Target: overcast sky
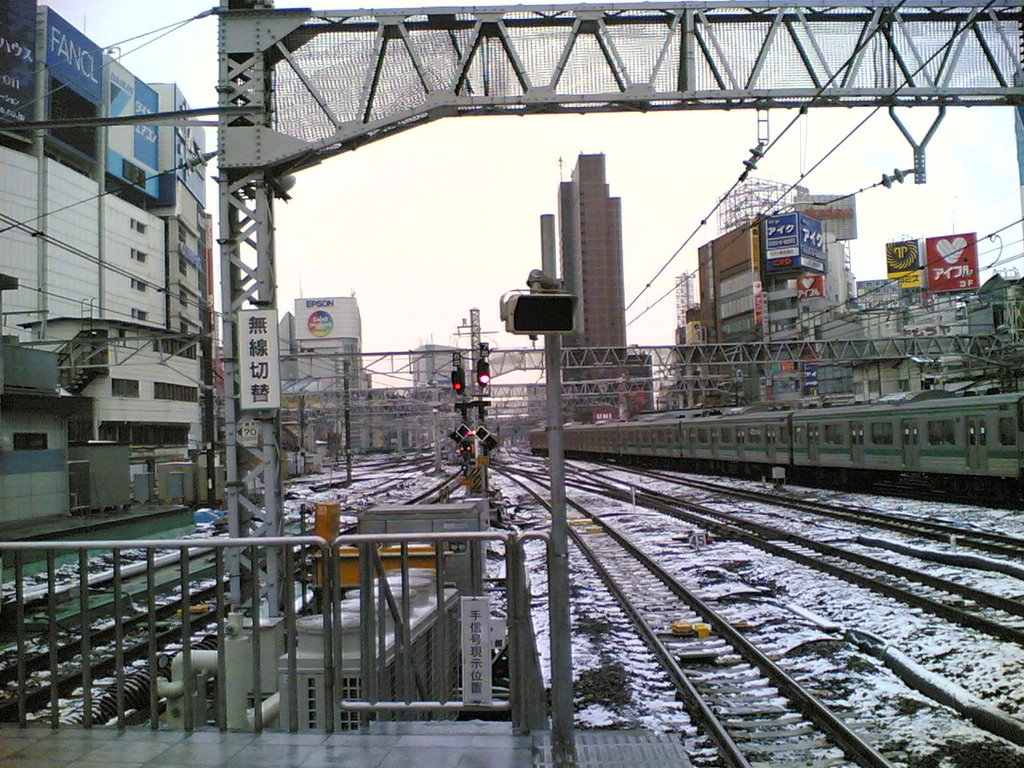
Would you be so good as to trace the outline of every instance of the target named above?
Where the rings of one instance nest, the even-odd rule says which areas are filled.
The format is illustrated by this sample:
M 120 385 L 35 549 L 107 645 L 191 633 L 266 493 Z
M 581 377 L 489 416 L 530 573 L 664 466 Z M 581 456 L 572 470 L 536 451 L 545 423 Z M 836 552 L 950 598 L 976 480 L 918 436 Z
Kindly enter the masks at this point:
M 448 343 L 472 306 L 480 309 L 484 332 L 499 331 L 498 298 L 507 290 L 525 287 L 525 277 L 539 262 L 539 215 L 557 212 L 557 182 L 568 178 L 579 153 L 605 153 L 611 194 L 622 199 L 626 298 L 629 303 L 657 273 L 737 177 L 758 136 L 755 111 L 444 119 L 342 155 L 299 174 L 290 203 L 276 205 L 279 311 L 291 310 L 295 297 L 358 296 L 366 351 L 407 350 L 425 342 Z M 1011 108 L 951 109 L 926 151 L 928 184 L 873 189 L 857 197 L 860 237 L 850 245 L 857 279 L 884 278 L 884 243 L 901 238 L 976 232 L 980 238 L 1021 218 L 1021 200 Z M 216 18 L 205 18 L 129 54 L 140 42 L 124 43 L 122 64 L 148 82 L 177 81 L 193 107 L 216 106 Z M 885 173 L 913 166 L 912 150 L 883 109 L 802 183 L 813 193 L 844 194 L 876 182 Z M 102 47 L 180 21 L 211 7 L 211 3 L 192 0 L 161 3 L 132 0 L 57 0 L 47 3 Z M 865 116 L 867 110 L 813 109 L 760 164 L 758 177 L 792 184 Z M 714 217 L 627 314 L 630 344 L 671 344 L 675 325 L 674 277 L 695 269 L 697 246 L 718 234 Z M 933 110 L 902 111 L 901 117 L 919 140 L 936 115 Z M 1020 225 L 1002 232 L 1003 257 L 1022 254 Z M 979 241 L 980 264 L 993 263 L 999 252 L 999 242 Z M 529 341 L 499 333 L 487 337 L 497 347 L 525 347 Z M 793 118 L 793 111 L 770 112 L 772 138 Z M 207 208 L 217 215 L 216 188 L 211 182 Z M 424 7 L 432 4 L 385 3 L 361 7 Z M 324 10 L 341 6 L 316 1 L 296 4 Z M 216 146 L 211 130 L 206 146 Z

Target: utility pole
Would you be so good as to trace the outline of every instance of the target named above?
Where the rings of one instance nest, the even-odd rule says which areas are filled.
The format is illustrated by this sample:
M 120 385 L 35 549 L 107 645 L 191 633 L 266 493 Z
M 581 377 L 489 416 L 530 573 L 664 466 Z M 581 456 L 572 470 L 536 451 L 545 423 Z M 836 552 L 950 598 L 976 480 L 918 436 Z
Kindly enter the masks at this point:
M 350 370 L 350 362 L 346 359 L 343 365 L 344 418 L 345 445 L 346 461 L 346 483 L 349 487 L 352 482 L 352 450 L 351 427 L 350 390 L 349 376 Z
M 551 514 L 552 523 L 551 536 L 552 553 L 549 577 L 550 593 L 552 720 L 553 753 L 556 765 L 575 765 L 573 686 L 570 589 L 567 524 L 565 502 L 564 432 L 561 399 L 561 338 L 556 333 L 545 333 L 544 345 Z M 553 214 L 541 216 L 542 269 L 549 278 L 556 276 L 555 240 L 555 222 Z

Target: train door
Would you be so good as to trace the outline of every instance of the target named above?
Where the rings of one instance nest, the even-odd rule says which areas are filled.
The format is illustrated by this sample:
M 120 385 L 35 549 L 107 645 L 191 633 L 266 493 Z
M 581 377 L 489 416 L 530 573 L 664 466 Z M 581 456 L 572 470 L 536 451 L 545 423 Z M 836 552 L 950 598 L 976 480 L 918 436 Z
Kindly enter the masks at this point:
M 984 417 L 967 417 L 966 422 L 966 429 L 967 465 L 970 470 L 985 473 L 988 469 L 987 425 Z
M 919 466 L 920 458 L 919 437 L 919 430 L 916 421 L 912 420 L 904 419 L 901 423 L 903 458 L 903 466 L 906 468 L 915 468 Z
M 807 425 L 808 455 L 810 463 L 817 464 L 820 459 L 820 427 L 815 425 Z
M 864 457 L 864 430 L 863 423 L 859 421 L 854 421 L 849 423 L 850 439 L 850 449 L 851 461 L 855 466 L 859 466 L 863 463 Z
M 773 425 L 767 425 L 765 428 L 765 446 L 766 458 L 769 463 L 774 463 L 776 459 L 776 445 L 777 441 L 776 432 L 777 427 Z

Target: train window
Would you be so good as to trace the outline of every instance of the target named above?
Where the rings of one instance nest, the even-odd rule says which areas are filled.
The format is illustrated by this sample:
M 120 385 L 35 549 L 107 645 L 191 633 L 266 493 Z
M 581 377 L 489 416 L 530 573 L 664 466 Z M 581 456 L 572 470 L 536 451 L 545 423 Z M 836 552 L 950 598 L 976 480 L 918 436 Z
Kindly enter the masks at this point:
M 803 445 L 805 442 L 805 434 L 804 427 L 800 426 L 796 426 L 794 429 L 794 440 L 795 444 L 799 445 Z
M 789 443 L 789 429 L 787 425 L 782 425 L 779 431 L 779 443 L 784 445 Z
M 707 444 L 709 441 L 708 428 L 704 427 L 700 427 L 697 429 L 698 441 L 703 444 Z
M 1000 445 L 1011 446 L 1016 444 L 1016 432 L 1014 418 L 1000 418 L 998 422 L 999 442 Z
M 748 442 L 752 444 L 760 444 L 762 441 L 762 429 L 759 427 L 750 427 L 748 430 Z
M 696 442 L 696 429 L 692 427 L 688 428 L 688 441 L 692 444 Z
M 953 422 L 950 418 L 940 420 L 932 420 L 928 422 L 928 441 L 929 445 L 952 445 L 956 443 Z
M 877 422 L 871 424 L 870 430 L 871 438 L 871 442 L 876 445 L 893 445 L 893 425 L 889 422 Z
M 731 427 L 722 427 L 720 432 L 721 436 L 721 444 L 731 444 L 735 442 L 735 430 Z
M 736 430 L 736 438 L 737 444 L 743 445 L 746 442 L 745 437 L 745 430 L 741 427 Z
M 765 437 L 767 445 L 773 445 L 777 442 L 776 437 L 776 432 L 775 427 L 769 426 L 765 428 Z
M 824 443 L 832 445 L 843 445 L 843 434 L 839 424 L 826 424 L 824 431 Z

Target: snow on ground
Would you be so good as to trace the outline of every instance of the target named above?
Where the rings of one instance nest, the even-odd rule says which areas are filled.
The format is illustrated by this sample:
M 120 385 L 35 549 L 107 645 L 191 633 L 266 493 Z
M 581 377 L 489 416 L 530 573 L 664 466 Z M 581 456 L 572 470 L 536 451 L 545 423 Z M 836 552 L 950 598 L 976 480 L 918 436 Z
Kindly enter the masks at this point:
M 956 683 L 979 698 L 1024 722 L 1024 649 L 924 613 L 899 602 L 737 542 L 713 541 L 698 550 L 684 545 L 692 526 L 664 515 L 570 490 L 569 498 L 578 499 L 626 532 L 691 587 L 714 597 L 761 594 L 742 605 L 755 622 L 776 622 L 786 650 L 783 661 L 786 668 L 864 729 L 887 754 L 914 768 L 948 768 L 973 765 L 995 768 L 1024 765 L 1024 751 L 978 728 L 953 711 L 905 685 L 881 660 L 862 652 L 842 637 L 845 629 L 863 629 L 878 635 L 933 674 Z M 1022 516 L 1005 510 L 808 490 L 806 495 L 934 520 L 938 519 L 981 529 L 1024 535 Z M 592 663 L 628 665 L 637 652 L 609 631 L 607 648 L 623 647 L 624 651 L 614 656 L 596 648 L 581 630 L 580 614 L 614 617 L 610 612 L 598 613 L 598 578 L 573 561 L 574 671 L 577 676 Z M 945 577 L 953 575 L 962 583 L 1013 598 L 1024 594 L 1024 582 L 998 573 L 977 573 L 876 548 L 857 546 L 858 550 L 884 560 Z M 907 541 L 892 532 L 827 520 L 814 525 L 822 538 L 847 547 L 857 533 Z M 768 510 L 754 502 L 727 503 L 733 510 L 744 507 L 744 516 L 761 516 L 764 523 L 792 529 L 809 524 L 784 511 Z M 791 604 L 840 626 L 839 631 L 824 631 L 791 610 L 788 621 L 780 622 L 759 602 L 784 606 Z M 679 487 L 614 469 L 611 474 L 624 482 L 664 492 L 680 493 Z M 608 712 L 586 710 L 580 714 L 581 724 L 603 725 L 609 718 Z M 659 724 L 659 712 L 636 713 L 640 721 L 671 730 L 672 724 Z M 911 540 L 917 547 L 955 552 L 955 545 Z M 717 482 L 764 489 L 761 483 L 716 478 Z M 585 466 L 608 473 L 608 467 Z M 635 679 L 644 681 L 642 668 Z M 542 565 L 536 557 L 530 567 Z M 582 587 L 579 579 L 592 580 Z

